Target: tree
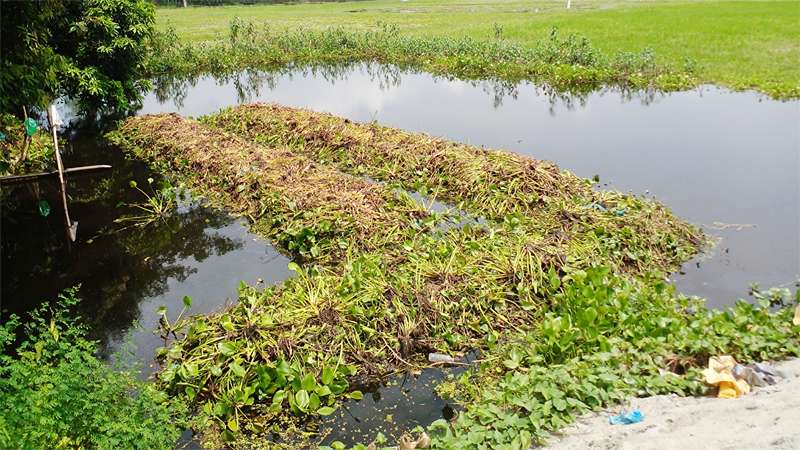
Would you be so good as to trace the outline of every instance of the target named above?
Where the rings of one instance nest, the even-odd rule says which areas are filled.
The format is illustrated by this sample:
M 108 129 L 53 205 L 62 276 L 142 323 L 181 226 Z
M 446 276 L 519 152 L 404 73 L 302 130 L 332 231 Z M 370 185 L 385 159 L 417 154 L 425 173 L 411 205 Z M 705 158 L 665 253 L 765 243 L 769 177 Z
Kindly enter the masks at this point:
M 154 32 L 155 16 L 154 6 L 146 0 L 38 0 L 36 1 L 0 1 L 0 112 L 11 112 L 19 115 L 23 105 L 42 108 L 59 96 L 73 97 L 85 108 L 101 108 L 124 109 L 132 102 L 140 98 L 143 90 L 150 85 L 142 77 L 148 42 Z

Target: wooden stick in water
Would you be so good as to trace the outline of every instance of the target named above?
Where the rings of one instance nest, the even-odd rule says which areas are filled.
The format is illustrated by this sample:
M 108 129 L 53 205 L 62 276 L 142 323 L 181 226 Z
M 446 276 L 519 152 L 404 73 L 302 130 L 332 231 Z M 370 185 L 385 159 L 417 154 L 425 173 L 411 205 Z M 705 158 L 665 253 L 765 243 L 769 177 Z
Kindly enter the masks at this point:
M 48 110 L 48 118 L 50 123 L 56 158 L 63 205 L 64 209 L 67 228 L 67 232 L 69 239 L 73 242 L 76 240 L 77 222 L 73 223 L 70 218 L 68 210 L 66 190 L 66 183 L 65 183 L 63 162 L 62 162 L 58 145 L 57 129 L 60 124 L 60 120 L 57 120 L 57 112 L 54 105 L 51 105 Z

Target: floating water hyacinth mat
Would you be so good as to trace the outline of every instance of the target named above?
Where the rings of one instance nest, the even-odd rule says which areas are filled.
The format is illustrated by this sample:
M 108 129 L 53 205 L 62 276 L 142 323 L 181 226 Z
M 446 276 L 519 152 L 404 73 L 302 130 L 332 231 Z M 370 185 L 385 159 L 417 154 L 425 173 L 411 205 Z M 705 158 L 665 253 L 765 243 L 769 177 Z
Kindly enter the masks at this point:
M 549 164 L 507 153 L 498 154 L 419 135 L 401 134 L 412 160 L 402 160 L 402 151 L 379 147 L 384 139 L 348 147 L 336 144 L 333 135 L 315 149 L 308 141 L 249 141 L 219 129 L 169 114 L 128 118 L 109 139 L 207 196 L 212 202 L 251 219 L 253 227 L 303 264 L 291 264 L 298 276 L 262 290 L 242 285 L 238 303 L 222 313 L 191 318 L 170 325 L 170 330 L 183 330 L 185 337 L 159 352 L 165 367 L 158 376 L 168 391 L 186 397 L 201 414 L 199 427 L 206 435 L 234 439 L 242 431 L 262 433 L 300 423 L 296 420 L 332 413 L 341 398 L 361 396 L 350 388 L 355 381 L 378 378 L 392 371 L 423 365 L 427 352 L 456 353 L 484 347 L 508 334 L 533 330 L 553 305 L 565 275 L 601 264 L 631 277 L 674 267 L 697 251 L 704 239 L 697 230 L 675 218 L 660 204 L 612 192 L 594 192 L 589 183 Z M 425 221 L 431 213 L 394 187 L 417 186 L 420 179 L 432 192 L 490 220 L 441 230 Z M 355 171 L 348 161 L 353 147 L 365 155 Z M 340 160 L 320 156 L 325 148 L 339 148 Z M 480 186 L 487 180 L 474 176 L 483 169 L 492 188 Z M 378 184 L 356 176 L 365 174 L 388 183 Z M 450 162 L 437 165 L 437 157 Z
M 338 260 L 349 250 L 365 251 L 408 239 L 425 220 L 426 210 L 406 196 L 399 195 L 378 185 L 318 164 L 285 148 L 265 148 L 173 114 L 132 117 L 108 137 L 138 157 L 154 163 L 164 171 L 181 177 L 195 191 L 210 198 L 212 202 L 251 219 L 254 229 L 274 241 L 292 256 L 315 260 Z
M 697 252 L 704 238 L 696 228 L 676 218 L 662 205 L 657 202 L 609 191 L 593 190 L 590 181 L 560 170 L 556 165 L 503 150 L 489 150 L 370 123 L 362 124 L 328 114 L 270 104 L 251 104 L 227 109 L 205 118 L 205 122 L 268 146 L 289 146 L 295 151 L 323 164 L 328 164 L 346 172 L 400 185 L 407 190 L 424 192 L 453 204 L 471 213 L 497 221 L 507 220 L 517 214 L 528 229 L 540 229 L 555 216 L 566 215 L 582 225 L 569 237 L 574 239 L 576 234 L 593 234 L 592 239 L 603 246 L 593 256 L 599 258 L 615 257 L 619 262 L 614 266 L 631 268 L 639 272 L 656 269 L 671 270 Z

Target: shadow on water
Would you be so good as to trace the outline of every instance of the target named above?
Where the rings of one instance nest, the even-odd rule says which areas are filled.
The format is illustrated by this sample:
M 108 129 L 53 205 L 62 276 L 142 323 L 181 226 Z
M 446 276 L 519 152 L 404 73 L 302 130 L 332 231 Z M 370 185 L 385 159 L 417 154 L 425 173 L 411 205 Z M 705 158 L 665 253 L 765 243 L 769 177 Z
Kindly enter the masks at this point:
M 249 71 L 227 76 L 156 80 L 139 113 L 172 112 L 195 117 L 243 102 L 268 101 L 333 113 L 358 121 L 370 121 L 486 147 L 505 148 L 555 163 L 583 177 L 600 176 L 603 186 L 657 198 L 682 217 L 701 226 L 720 241 L 711 253 L 689 263 L 674 278 L 680 291 L 708 298 L 710 306 L 723 306 L 746 294 L 750 283 L 772 286 L 794 282 L 800 270 L 800 102 L 776 102 L 752 92 L 736 93 L 710 87 L 670 94 L 611 90 L 575 95 L 533 85 L 451 80 L 385 66 L 361 65 L 345 67 L 284 68 L 273 72 Z M 148 364 L 161 341 L 154 333 L 157 307 L 167 305 L 173 317 L 180 309 L 183 295 L 193 297 L 192 314 L 217 310 L 236 294 L 238 281 L 276 283 L 288 277 L 287 260 L 266 241 L 248 233 L 245 222 L 195 204 L 185 204 L 170 218 L 143 228 L 105 235 L 124 210 L 116 204 L 143 200 L 127 184 L 154 176 L 141 162 L 126 160 L 118 149 L 105 145 L 96 133 L 84 132 L 73 135 L 67 166 L 107 163 L 114 166 L 113 174 L 70 181 L 71 213 L 80 221 L 78 243 L 65 243 L 55 183 L 16 187 L 3 193 L 2 238 L 2 304 L 9 312 L 23 312 L 77 283 L 82 283 L 83 313 L 108 351 L 119 349 L 125 341 L 132 341 L 136 360 Z M 365 442 L 379 431 L 396 438 L 399 432 L 454 414 L 452 407 L 432 390 L 448 371 L 431 369 L 391 380 L 387 386 L 370 386 L 363 401 L 351 401 L 321 424 L 327 441 Z M 47 219 L 39 215 L 36 202 L 43 197 L 54 207 Z M 432 204 L 433 211 L 441 211 L 447 205 Z M 142 327 L 130 328 L 135 319 Z
M 4 313 L 24 313 L 44 300 L 55 298 L 62 289 L 80 284 L 80 313 L 90 325 L 93 337 L 101 342 L 107 355 L 129 343 L 137 362 L 151 364 L 155 348 L 163 344 L 153 332 L 157 326 L 157 308 L 167 306 L 173 318 L 182 307 L 182 297 L 187 294 L 193 298 L 192 313 L 204 313 L 219 309 L 228 298 L 234 298 L 239 279 L 255 284 L 257 278 L 274 283 L 289 277 L 288 260 L 264 240 L 249 233 L 244 223 L 223 212 L 186 201 L 172 214 L 145 227 L 124 227 L 113 220 L 132 211 L 120 204 L 144 201 L 143 196 L 128 185 L 131 179 L 146 187 L 148 177 L 157 177 L 143 163 L 126 159 L 118 148 L 106 145 L 96 132 L 83 132 L 72 136 L 66 158 L 66 166 L 106 163 L 114 166 L 111 173 L 73 179 L 68 184 L 70 215 L 79 222 L 77 243 L 70 243 L 65 237 L 63 217 L 57 182 L 53 180 L 4 188 L 2 223 L 2 294 Z M 43 218 L 37 206 L 42 199 L 52 206 L 50 214 Z M 140 328 L 132 328 L 132 322 L 139 322 Z

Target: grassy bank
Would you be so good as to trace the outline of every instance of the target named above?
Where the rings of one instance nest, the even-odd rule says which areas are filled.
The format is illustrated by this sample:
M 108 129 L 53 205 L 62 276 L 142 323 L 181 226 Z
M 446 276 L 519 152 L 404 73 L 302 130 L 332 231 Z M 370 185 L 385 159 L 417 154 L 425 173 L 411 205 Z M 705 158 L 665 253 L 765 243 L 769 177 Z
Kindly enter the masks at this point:
M 170 115 L 130 118 L 111 137 L 115 142 L 189 183 L 222 205 L 248 214 L 256 230 L 274 240 L 297 219 L 306 228 L 318 221 L 319 205 L 307 202 L 306 195 L 327 199 L 342 217 L 356 199 L 347 187 L 365 182 L 359 191 L 374 190 L 379 198 L 394 197 L 392 187 L 419 186 L 415 177 L 424 176 L 425 187 L 490 218 L 484 223 L 439 230 L 417 226 L 421 210 L 395 200 L 369 203 L 363 224 L 334 227 L 334 240 L 353 239 L 344 246 L 321 245 L 303 267 L 292 265 L 298 276 L 266 290 L 242 287 L 238 304 L 220 314 L 183 320 L 168 327 L 185 332 L 185 337 L 160 353 L 166 364 L 159 378 L 169 392 L 187 399 L 201 415 L 197 427 L 211 439 L 234 440 L 243 432 L 258 435 L 299 425 L 297 419 L 330 414 L 342 398 L 361 396 L 351 388 L 353 382 L 380 377 L 391 371 L 423 365 L 428 352 L 456 353 L 484 347 L 511 334 L 531 330 L 546 317 L 569 274 L 601 264 L 631 277 L 642 277 L 654 270 L 669 271 L 696 252 L 703 241 L 700 234 L 655 203 L 615 193 L 593 193 L 587 182 L 547 164 L 524 157 L 492 152 L 386 128 L 363 142 L 352 137 L 353 147 L 344 148 L 340 159 L 323 160 L 318 153 L 339 145 L 336 138 L 363 131 L 363 126 L 325 115 L 320 122 L 328 131 L 317 148 L 310 142 L 253 144 L 222 131 Z M 390 179 L 379 168 L 397 167 L 397 184 L 374 185 L 336 169 Z M 470 160 L 502 186 L 472 176 L 455 183 L 454 178 L 464 176 Z M 349 160 L 357 150 L 363 156 L 361 172 L 348 169 Z M 399 151 L 386 151 L 400 137 L 410 161 Z M 285 114 L 314 118 L 313 113 L 286 109 Z M 435 165 L 425 156 L 437 155 L 450 163 Z M 309 176 L 310 190 L 291 187 L 304 182 L 302 176 Z M 276 245 L 294 255 L 287 242 L 277 239 Z M 386 160 L 375 158 L 385 150 Z
M 504 40 L 477 40 L 467 37 L 417 37 L 404 35 L 395 27 L 384 25 L 370 31 L 352 31 L 339 28 L 324 30 L 278 30 L 258 27 L 250 22 L 237 19 L 231 22 L 227 39 L 208 43 L 182 43 L 171 31 L 157 36 L 146 69 L 155 77 L 184 77 L 207 73 L 225 75 L 251 68 L 272 70 L 293 65 L 308 66 L 344 66 L 361 62 L 377 62 L 401 68 L 426 71 L 436 75 L 466 79 L 489 79 L 510 83 L 528 80 L 548 85 L 559 91 L 583 94 L 607 85 L 633 89 L 654 88 L 664 90 L 677 90 L 694 86 L 697 81 L 690 67 L 672 68 L 657 64 L 649 51 L 606 55 L 600 52 L 585 38 L 574 35 L 560 35 L 556 29 L 530 49 Z
M 800 18 L 800 7 L 797 1 L 720 1 L 700 2 L 678 1 L 653 2 L 600 1 L 573 2 L 573 10 L 565 10 L 563 2 L 544 2 L 495 1 L 478 4 L 461 1 L 423 0 L 406 3 L 378 0 L 373 1 L 316 4 L 241 6 L 212 8 L 158 9 L 157 19 L 160 28 L 175 27 L 181 42 L 196 42 L 226 39 L 229 23 L 236 17 L 251 21 L 260 28 L 263 23 L 277 31 L 305 29 L 320 30 L 338 26 L 351 31 L 377 30 L 379 22 L 397 27 L 403 36 L 428 39 L 434 37 L 462 38 L 467 37 L 482 41 L 500 40 L 528 49 L 535 48 L 548 34 L 552 27 L 557 27 L 563 35 L 574 33 L 584 36 L 604 55 L 613 56 L 621 52 L 637 54 L 648 48 L 653 50 L 656 64 L 681 70 L 688 64 L 695 68 L 696 82 L 711 82 L 735 88 L 755 88 L 777 97 L 796 97 L 800 95 L 800 70 L 795 62 L 800 59 L 800 31 L 796 26 Z

